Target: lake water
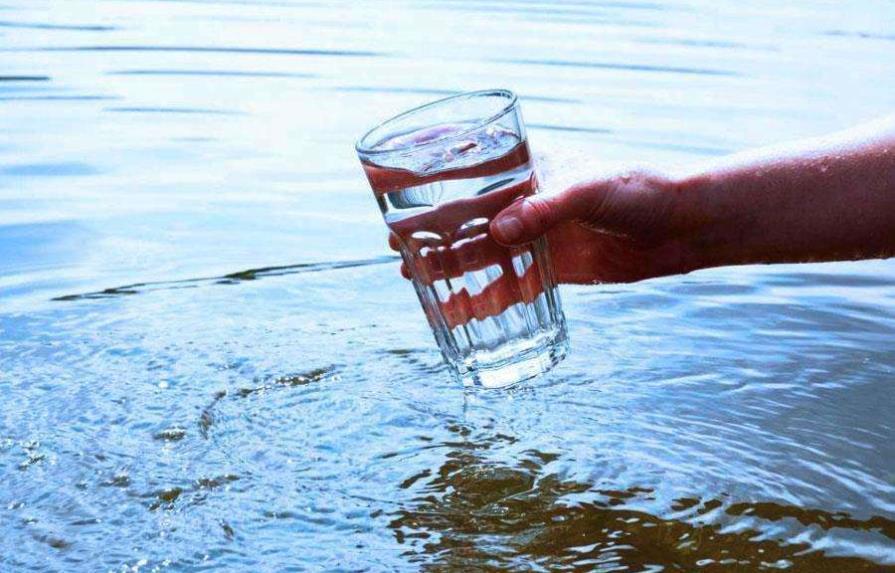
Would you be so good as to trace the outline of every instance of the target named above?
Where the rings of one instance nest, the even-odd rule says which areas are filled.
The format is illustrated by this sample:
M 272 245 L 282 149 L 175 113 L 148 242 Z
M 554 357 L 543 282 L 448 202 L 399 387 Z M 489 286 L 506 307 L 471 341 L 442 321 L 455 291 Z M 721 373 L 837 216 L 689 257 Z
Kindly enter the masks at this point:
M 505 86 L 520 94 L 534 152 L 588 156 L 593 172 L 624 164 L 674 170 L 743 148 L 832 131 L 895 110 L 895 5 L 888 1 L 794 2 L 453 0 L 406 2 L 0 0 L 0 538 L 1 571 L 795 571 L 806 572 L 895 571 L 895 262 L 722 269 L 637 284 L 562 289 L 573 354 L 552 375 L 507 392 L 466 392 L 449 378 L 414 294 L 385 243 L 384 226 L 354 153 L 353 142 L 365 129 L 398 111 L 456 91 Z

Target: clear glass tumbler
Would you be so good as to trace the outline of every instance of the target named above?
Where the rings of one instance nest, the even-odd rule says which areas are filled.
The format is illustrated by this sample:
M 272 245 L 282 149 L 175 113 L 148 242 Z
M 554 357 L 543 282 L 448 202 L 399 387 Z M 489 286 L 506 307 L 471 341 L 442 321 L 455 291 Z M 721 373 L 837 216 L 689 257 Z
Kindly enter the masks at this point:
M 501 388 L 550 370 L 568 351 L 567 330 L 545 238 L 520 248 L 506 248 L 490 238 L 489 223 L 497 213 L 514 201 L 539 191 L 517 98 L 508 90 L 486 90 L 449 97 L 403 113 L 368 131 L 355 146 L 386 223 L 400 246 L 400 252 L 444 358 L 457 378 L 467 385 Z

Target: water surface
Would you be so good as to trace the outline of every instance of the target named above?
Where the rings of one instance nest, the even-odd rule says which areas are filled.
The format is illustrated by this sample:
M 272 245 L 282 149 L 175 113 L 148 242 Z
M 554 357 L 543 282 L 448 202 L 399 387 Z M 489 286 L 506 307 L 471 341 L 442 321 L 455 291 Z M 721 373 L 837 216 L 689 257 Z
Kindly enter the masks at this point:
M 553 375 L 509 392 L 466 393 L 449 379 L 414 295 L 385 245 L 382 223 L 351 146 L 369 125 L 405 108 L 457 91 L 504 86 L 521 94 L 533 149 L 592 157 L 594 170 L 636 164 L 671 170 L 737 150 L 841 128 L 895 109 L 895 10 L 890 2 L 514 1 L 389 2 L 7 0 L 0 5 L 0 399 L 0 571 L 801 571 L 808 572 L 895 571 L 895 351 L 895 267 L 889 262 L 723 269 L 638 284 L 562 289 L 574 352 Z

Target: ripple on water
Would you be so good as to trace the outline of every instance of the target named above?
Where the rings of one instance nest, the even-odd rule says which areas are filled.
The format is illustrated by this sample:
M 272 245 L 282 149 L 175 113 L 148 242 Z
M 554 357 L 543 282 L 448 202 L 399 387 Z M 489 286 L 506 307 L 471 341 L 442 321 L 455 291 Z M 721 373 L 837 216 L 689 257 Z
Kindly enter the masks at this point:
M 551 135 L 601 169 L 616 161 L 669 168 L 743 147 L 825 131 L 885 110 L 892 97 L 889 30 L 868 27 L 868 13 L 882 26 L 891 9 L 884 1 L 855 9 L 800 1 L 761 10 L 742 2 L 468 2 L 332 5 L 298 1 L 108 2 L 100 13 L 81 2 L 57 2 L 51 13 L 25 0 L 4 0 L 2 27 L 0 226 L 0 571 L 714 571 L 895 572 L 895 450 L 892 393 L 895 277 L 890 263 L 719 270 L 636 284 L 562 289 L 574 350 L 551 375 L 505 392 L 464 391 L 450 379 L 409 285 L 401 279 L 350 144 L 364 128 L 406 106 L 465 90 L 504 84 L 520 93 L 535 153 Z
M 636 486 L 623 490 L 607 490 L 551 472 L 549 468 L 559 455 L 528 451 L 510 465 L 491 462 L 476 444 L 460 443 L 447 453 L 440 468 L 411 476 L 401 486 L 413 489 L 417 495 L 390 515 L 396 541 L 409 548 L 411 561 L 432 570 L 470 569 L 487 562 L 497 569 L 523 567 L 534 562 L 548 570 L 617 567 L 621 570 L 697 569 L 711 571 L 788 569 L 794 571 L 880 571 L 880 564 L 853 557 L 832 557 L 810 550 L 811 544 L 783 538 L 765 538 L 753 527 L 728 527 L 732 516 L 749 516 L 751 522 L 797 522 L 801 527 L 848 531 L 844 546 L 855 539 L 879 543 L 879 538 L 895 540 L 895 521 L 878 516 L 859 521 L 843 513 L 832 513 L 771 503 L 730 503 L 729 499 L 680 498 L 672 501 L 665 517 L 637 509 L 643 501 L 654 506 L 655 490 Z
M 45 163 L 31 163 L 7 166 L 0 169 L 0 175 L 12 177 L 57 177 L 86 176 L 98 174 L 99 170 L 89 164 L 80 162 L 47 162 Z

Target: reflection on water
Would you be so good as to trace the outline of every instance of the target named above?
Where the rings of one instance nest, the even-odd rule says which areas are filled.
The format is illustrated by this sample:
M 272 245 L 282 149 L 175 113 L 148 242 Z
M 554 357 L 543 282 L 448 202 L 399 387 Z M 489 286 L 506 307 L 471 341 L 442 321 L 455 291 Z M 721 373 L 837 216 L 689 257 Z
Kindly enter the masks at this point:
M 880 533 L 895 543 L 895 521 L 880 517 L 858 521 L 841 512 L 836 514 L 767 502 L 730 504 L 729 500 L 686 498 L 671 499 L 665 518 L 634 509 L 640 500 L 654 501 L 655 489 L 630 486 L 624 490 L 599 489 L 592 484 L 565 478 L 546 469 L 563 455 L 528 450 L 512 465 L 490 463 L 486 453 L 491 444 L 466 442 L 469 430 L 459 425 L 450 429 L 458 434 L 440 467 L 420 472 L 399 485 L 416 493 L 411 502 L 396 512 L 390 525 L 398 542 L 410 548 L 405 556 L 428 571 L 497 571 L 534 569 L 556 571 L 675 571 L 787 570 L 811 572 L 880 571 L 880 565 L 860 558 L 826 556 L 812 550 L 808 542 L 782 543 L 745 524 L 727 527 L 708 522 L 707 515 L 731 524 L 730 516 L 748 516 L 771 524 L 791 520 L 811 529 L 846 528 L 857 534 L 863 532 Z M 516 440 L 499 434 L 489 441 Z
M 714 271 L 640 284 L 563 289 L 574 352 L 553 375 L 508 393 L 464 393 L 448 376 L 414 296 L 385 247 L 384 228 L 352 148 L 355 137 L 384 117 L 439 96 L 498 85 L 521 93 L 533 152 L 588 157 L 588 173 L 637 162 L 668 170 L 746 147 L 829 131 L 892 110 L 892 4 L 881 0 L 848 5 L 808 3 L 454 1 L 332 4 L 286 0 L 71 1 L 53 3 L 7 0 L 0 9 L 0 465 L 0 571 L 775 571 L 895 571 L 895 396 L 890 385 L 895 368 L 895 273 L 890 262 Z

